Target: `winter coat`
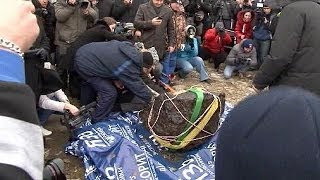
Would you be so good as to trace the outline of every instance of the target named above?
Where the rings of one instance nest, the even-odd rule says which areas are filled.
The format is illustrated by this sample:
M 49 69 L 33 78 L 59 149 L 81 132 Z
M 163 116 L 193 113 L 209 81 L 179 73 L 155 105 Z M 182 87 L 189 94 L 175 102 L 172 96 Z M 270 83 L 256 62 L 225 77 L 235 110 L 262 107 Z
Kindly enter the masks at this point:
M 79 73 L 82 77 L 86 79 L 90 77 L 99 77 L 112 80 L 120 80 L 125 87 L 145 102 L 148 103 L 151 101 L 151 94 L 149 90 L 141 78 L 143 62 L 142 54 L 129 42 L 122 42 L 114 40 L 107 42 L 96 42 L 85 45 L 80 48 L 77 52 L 75 58 L 75 65 L 80 72 Z
M 68 5 L 65 0 L 58 0 L 55 4 L 55 12 L 57 20 L 56 27 L 56 33 L 55 44 L 59 46 L 65 46 L 67 47 L 79 37 L 79 35 L 85 31 L 87 27 L 88 23 L 88 21 L 93 21 L 97 20 L 98 16 L 97 11 L 94 9 L 90 7 L 89 10 L 89 15 L 84 15 L 81 10 L 79 4 L 74 6 Z M 65 54 L 67 52 L 60 52 L 61 54 Z
M 99 19 L 102 19 L 104 17 L 109 17 L 111 16 L 111 12 L 113 7 L 113 0 L 99 0 L 98 5 L 97 3 L 97 7 L 99 10 Z
M 140 5 L 136 14 L 134 24 L 136 28 L 142 32 L 142 40 L 146 48 L 155 47 L 158 53 L 160 59 L 162 59 L 169 45 L 170 46 L 174 47 L 175 43 L 175 33 L 172 15 L 174 14 L 171 9 L 166 5 L 162 5 L 160 8 L 160 12 L 158 15 L 155 11 L 151 0 L 150 2 Z M 161 25 L 157 26 L 152 26 L 151 20 L 156 17 L 162 17 L 162 21 Z
M 128 40 L 124 37 L 120 35 L 115 34 L 109 31 L 109 27 L 108 27 L 104 25 L 96 25 L 96 26 L 87 30 L 80 35 L 70 46 L 67 51 L 66 56 L 64 56 L 64 60 L 59 63 L 62 63 L 58 66 L 67 70 L 70 70 L 70 68 L 73 68 L 74 57 L 78 49 L 84 45 L 94 42 L 99 42 L 115 40 L 122 41 L 126 41 Z
M 243 10 L 245 11 L 240 11 L 237 15 L 237 20 L 235 28 L 235 32 L 237 40 L 237 43 L 239 43 L 244 39 L 250 39 L 252 38 L 252 34 L 253 30 L 252 23 L 253 20 L 255 15 L 253 11 L 247 10 Z M 243 19 L 244 14 L 249 11 L 250 13 L 251 11 L 251 18 L 252 20 L 248 22 L 244 22 Z M 241 35 L 245 35 L 245 36 L 242 40 L 240 37 Z
M 45 31 L 44 20 L 44 13 L 42 13 L 41 6 L 38 0 L 32 0 L 33 5 L 35 6 L 36 11 L 35 15 L 36 14 L 37 21 L 40 31 L 38 36 L 36 40 L 33 44 L 32 49 L 40 48 L 44 48 L 47 52 L 50 52 L 50 41 Z
M 249 58 L 251 59 L 250 66 L 256 66 L 257 64 L 257 55 L 255 47 L 253 47 L 253 48 L 249 53 L 245 53 L 243 47 L 242 49 L 242 44 L 244 40 L 243 39 L 240 43 L 235 45 L 231 50 L 226 59 L 226 64 L 231 65 L 238 65 L 234 62 L 238 59 L 243 58 Z
M 269 26 L 270 28 L 270 20 L 271 14 L 267 14 L 269 15 L 264 15 L 261 17 L 262 18 L 257 20 L 256 24 L 253 29 L 253 37 L 254 39 L 263 41 L 272 39 L 272 35 Z M 264 22 L 264 18 L 265 18 L 269 21 L 266 23 Z
M 133 0 L 131 5 L 125 5 L 123 2 L 123 0 L 115 0 L 113 6 L 112 10 L 111 15 L 116 20 L 122 22 L 129 22 L 133 23 L 137 11 L 140 5 L 145 3 L 149 1 L 145 0 Z
M 319 59 L 320 55 L 320 38 L 319 34 L 320 30 L 320 5 L 311 1 L 298 1 L 290 4 L 283 8 L 272 43 L 270 54 L 264 61 L 264 62 L 257 73 L 253 81 L 256 88 L 261 89 L 273 85 L 284 85 L 297 86 L 311 91 L 319 95 L 320 95 L 320 63 Z
M 209 50 L 211 53 L 216 54 L 221 53 L 225 51 L 225 49 L 224 47 L 229 44 L 231 44 L 232 40 L 230 34 L 226 32 L 225 31 L 224 36 L 221 37 L 218 32 L 217 33 L 215 28 L 212 28 L 207 31 L 204 36 L 204 40 L 203 47 Z
M 194 38 L 186 40 L 185 47 L 183 47 L 177 51 L 177 59 L 181 59 L 188 60 L 196 56 L 198 56 L 198 42 L 196 38 Z

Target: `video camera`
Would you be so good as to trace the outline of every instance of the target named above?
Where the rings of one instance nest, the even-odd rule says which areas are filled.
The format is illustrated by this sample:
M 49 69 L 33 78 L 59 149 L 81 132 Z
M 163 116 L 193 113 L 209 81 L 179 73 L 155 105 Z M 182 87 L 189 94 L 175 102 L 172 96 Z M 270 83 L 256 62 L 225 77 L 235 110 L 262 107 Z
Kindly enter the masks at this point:
M 61 124 L 67 127 L 67 128 L 71 134 L 72 135 L 74 131 L 75 130 L 81 127 L 86 121 L 89 117 L 91 120 L 92 115 L 91 115 L 94 110 L 94 109 L 97 104 L 95 101 L 91 103 L 86 105 L 79 108 L 79 114 L 80 115 L 74 116 L 68 111 L 65 112 L 63 121 L 62 119 L 61 122 Z
M 116 24 L 115 33 L 118 34 L 123 35 L 127 37 L 129 37 L 133 36 L 133 31 L 135 30 L 134 25 L 133 23 L 123 23 L 117 22 Z
M 75 2 L 74 6 L 80 4 L 80 8 L 86 9 L 89 5 L 89 1 L 87 0 L 76 0 L 76 4 Z M 68 1 L 69 0 L 66 0 L 66 3 L 69 4 Z
M 264 5 L 262 1 L 261 3 L 261 0 L 258 2 L 257 3 L 255 11 L 256 17 L 258 23 L 263 22 L 264 18 L 264 13 L 263 9 Z

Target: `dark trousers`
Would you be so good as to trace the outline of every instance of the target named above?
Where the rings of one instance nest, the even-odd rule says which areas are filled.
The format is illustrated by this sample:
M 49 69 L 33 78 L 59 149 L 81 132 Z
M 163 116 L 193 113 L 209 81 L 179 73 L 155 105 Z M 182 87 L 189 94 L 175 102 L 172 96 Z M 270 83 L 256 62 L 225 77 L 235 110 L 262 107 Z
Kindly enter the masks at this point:
M 87 81 L 91 86 L 97 93 L 97 105 L 92 117 L 94 121 L 104 120 L 109 114 L 112 110 L 114 106 L 117 99 L 117 90 L 115 86 L 113 84 L 111 80 L 105 79 L 98 77 L 92 77 L 87 79 Z
M 214 63 L 214 68 L 217 69 L 219 68 L 220 64 L 224 62 L 227 56 L 228 55 L 224 52 L 218 53 L 211 53 L 207 48 L 201 47 L 199 50 L 199 56 L 204 60 L 209 59 L 210 64 L 211 63 Z

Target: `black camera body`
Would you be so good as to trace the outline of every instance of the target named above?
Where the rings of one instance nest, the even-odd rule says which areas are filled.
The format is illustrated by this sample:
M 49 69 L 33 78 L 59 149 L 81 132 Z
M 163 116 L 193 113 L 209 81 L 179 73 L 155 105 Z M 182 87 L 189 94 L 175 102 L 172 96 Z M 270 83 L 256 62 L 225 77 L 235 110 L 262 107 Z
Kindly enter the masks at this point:
M 85 123 L 87 119 L 92 117 L 92 113 L 97 104 L 95 101 L 87 105 L 83 106 L 79 108 L 79 115 L 75 116 L 73 116 L 67 111 L 65 112 L 63 121 L 62 119 L 61 122 L 61 124 L 65 126 L 66 126 L 70 133 L 71 137 L 72 137 L 74 130 L 78 129 L 79 128 Z
M 87 0 L 76 0 L 76 3 L 72 6 L 80 5 L 80 8 L 86 9 L 89 5 L 89 1 Z M 67 4 L 72 5 L 68 3 L 68 0 L 66 0 Z
M 133 36 L 133 31 L 135 30 L 134 25 L 133 23 L 123 23 L 117 22 L 116 24 L 115 33 L 118 34 L 123 35 L 127 37 L 129 37 Z
M 34 14 L 40 16 L 40 17 L 44 17 L 48 15 L 48 12 L 46 8 L 39 8 L 35 9 L 35 10 Z

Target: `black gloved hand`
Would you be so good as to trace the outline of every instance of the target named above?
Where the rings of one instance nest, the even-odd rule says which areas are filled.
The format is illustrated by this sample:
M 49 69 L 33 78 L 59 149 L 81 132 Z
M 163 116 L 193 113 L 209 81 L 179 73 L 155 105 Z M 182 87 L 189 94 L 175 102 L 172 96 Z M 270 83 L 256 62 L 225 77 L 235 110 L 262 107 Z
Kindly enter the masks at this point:
M 237 58 L 233 61 L 235 62 L 233 63 L 237 65 L 242 63 L 243 59 L 244 58 Z
M 39 48 L 39 50 L 38 48 L 36 54 L 39 58 L 40 56 L 40 59 L 44 61 L 48 61 L 49 59 L 49 55 L 48 51 L 43 48 Z

